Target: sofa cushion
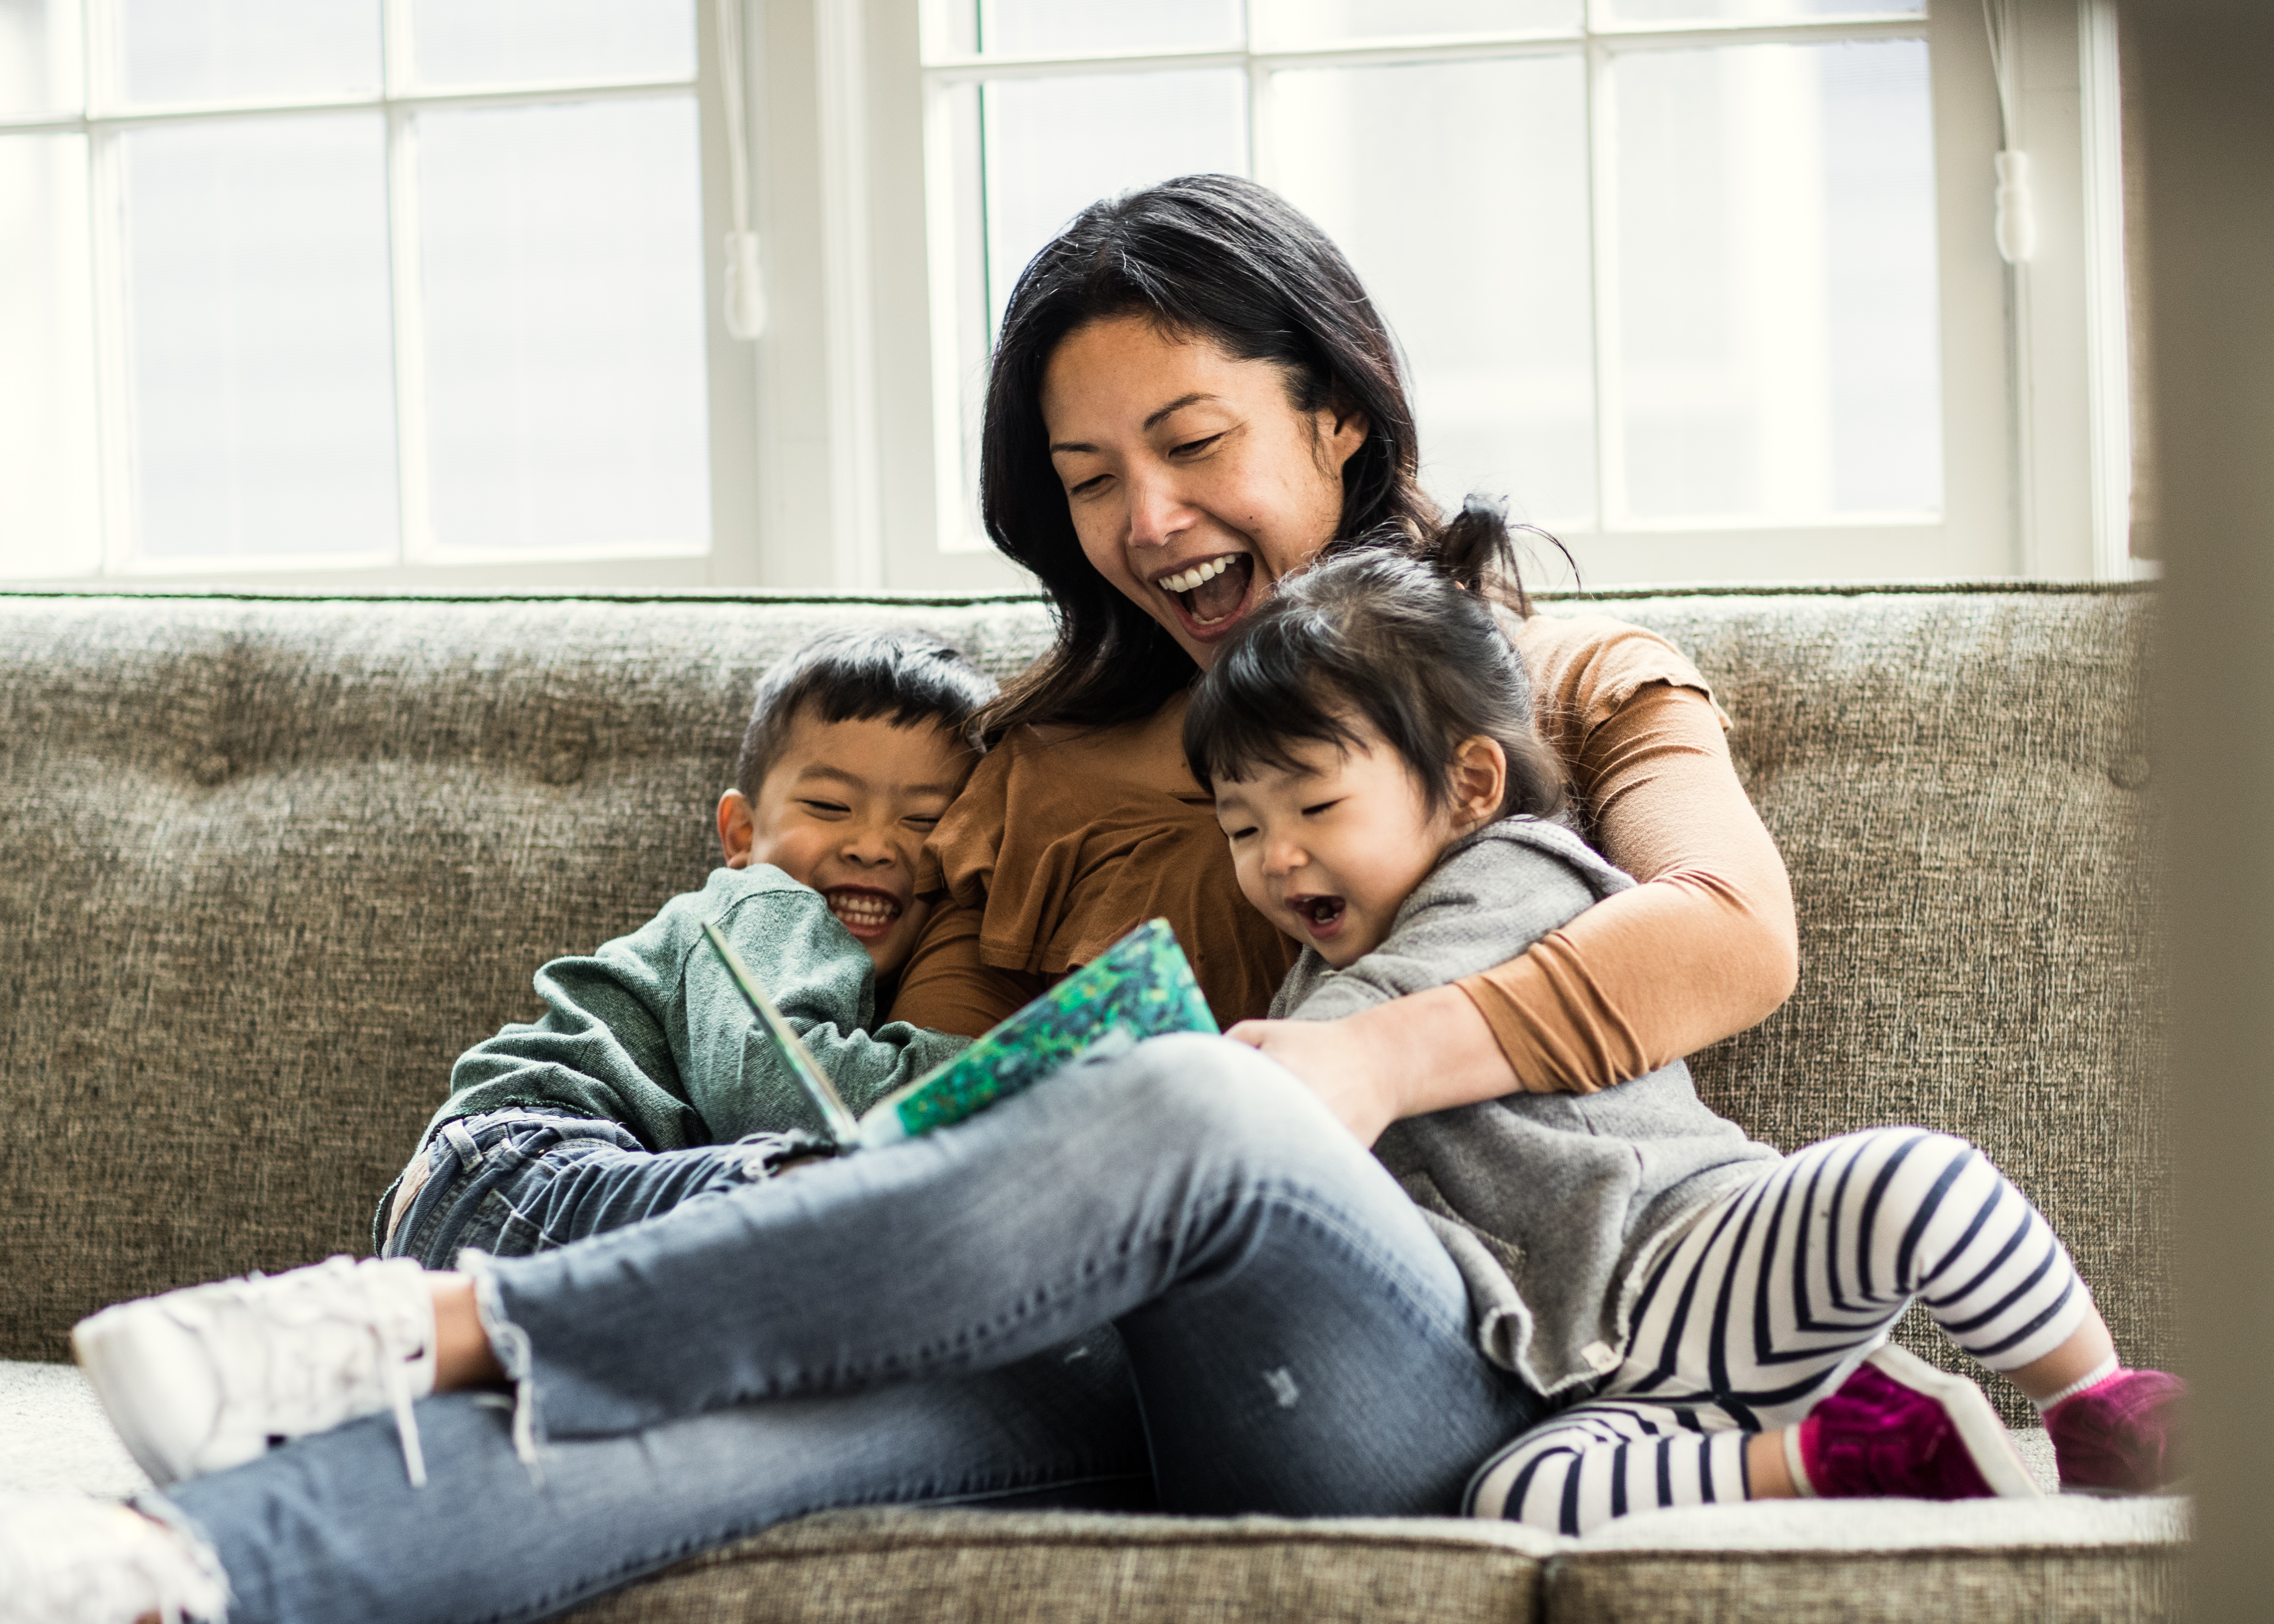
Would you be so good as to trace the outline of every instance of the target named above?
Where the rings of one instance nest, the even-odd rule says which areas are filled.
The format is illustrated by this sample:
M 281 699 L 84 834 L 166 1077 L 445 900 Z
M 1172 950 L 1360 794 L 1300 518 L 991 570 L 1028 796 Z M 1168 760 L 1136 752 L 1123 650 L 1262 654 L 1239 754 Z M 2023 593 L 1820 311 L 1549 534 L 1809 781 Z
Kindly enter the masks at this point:
M 1530 1624 L 1540 1615 L 1543 1557 L 1560 1542 L 1525 1528 L 1452 1521 L 1216 1519 L 951 1511 L 872 1510 L 810 1517 L 697 1559 L 569 1615 L 580 1624 L 885 1624 L 920 1619 L 930 1624 L 1231 1624 L 1231 1620 L 1299 1620 L 1306 1624 Z
M 538 964 L 637 927 L 673 892 L 699 887 L 717 855 L 710 808 L 727 783 L 757 676 L 779 654 L 825 626 L 885 620 L 938 626 L 1003 671 L 1022 665 L 1046 631 L 1039 604 L 334 602 L 0 597 L 0 933 L 12 960 L 0 985 L 0 1252 L 12 1270 L 0 1303 L 0 1358 L 61 1359 L 69 1325 L 98 1305 L 176 1285 L 366 1249 L 371 1207 L 408 1155 L 461 1050 L 536 1009 L 529 978 Z
M 1645 1514 L 1612 1524 L 1555 1555 L 1547 1575 L 1546 1617 L 1557 1624 L 1599 1624 L 1645 1620 L 1662 1624 L 1916 1624 L 1924 1620 L 2029 1620 L 2034 1624 L 2146 1624 L 2179 1619 L 2186 1502 L 2171 1499 L 2112 1500 L 2061 1495 L 2037 1500 L 1976 1501 L 1955 1505 L 1901 1500 L 1777 1502 Z
M 968 644 L 997 672 L 1016 669 L 1048 635 L 1037 602 L 368 601 L 0 597 L 0 936 L 15 955 L 0 987 L 0 1252 L 13 1266 L 0 1306 L 0 1357 L 59 1358 L 72 1320 L 118 1297 L 361 1246 L 370 1204 L 399 1167 L 463 1047 L 531 1012 L 535 966 L 634 927 L 711 866 L 710 805 L 727 779 L 754 679 L 770 659 L 820 626 L 881 620 L 926 625 Z M 2150 843 L 2138 678 L 2150 597 L 2129 590 L 1999 589 L 1665 593 L 1575 604 L 1659 628 L 1692 653 L 1735 718 L 1735 759 L 1793 870 L 1803 945 L 1800 990 L 1769 1022 L 1698 1057 L 1700 1092 L 1756 1132 L 1788 1147 L 1872 1123 L 1924 1122 L 1978 1141 L 2055 1220 L 2134 1361 L 2168 1362 L 2172 1305 L 2157 1196 L 2165 1173 L 2142 855 Z
M 906 1619 L 1045 1624 L 1067 1619 L 1117 1620 L 1346 1620 L 1383 1624 L 1506 1620 L 1510 1624 L 1866 1624 L 2009 1619 L 2156 1624 L 2177 1619 L 2184 1503 L 2170 1500 L 2105 1501 L 2066 1495 L 2040 1500 L 1938 1504 L 1897 1500 L 1764 1504 L 1638 1515 L 1578 1541 L 1509 1525 L 1432 1520 L 1191 1519 L 967 1511 L 866 1510 L 812 1517 L 713 1552 L 574 1613 L 578 1624 L 868 1624 Z
M 120 1499 L 150 1486 L 148 1477 L 134 1462 L 100 1407 L 91 1388 L 76 1367 L 60 1364 L 0 1361 L 0 1492 L 76 1492 Z

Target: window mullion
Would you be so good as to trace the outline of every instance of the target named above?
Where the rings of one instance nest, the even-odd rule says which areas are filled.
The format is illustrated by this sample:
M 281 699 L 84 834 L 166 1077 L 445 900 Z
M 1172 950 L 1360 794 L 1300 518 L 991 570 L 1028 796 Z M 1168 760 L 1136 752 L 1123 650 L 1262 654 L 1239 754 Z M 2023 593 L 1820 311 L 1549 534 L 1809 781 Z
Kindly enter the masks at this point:
M 109 113 L 119 102 L 114 79 L 118 61 L 116 9 L 117 0 L 83 0 L 81 38 L 83 84 L 82 110 L 90 120 Z
M 117 575 L 129 572 L 139 547 L 139 506 L 136 489 L 136 414 L 132 390 L 131 304 L 126 282 L 121 135 L 97 125 L 88 133 L 90 248 L 95 343 L 98 455 L 102 574 Z
M 1597 530 L 1607 534 L 1624 519 L 1626 481 L 1618 292 L 1619 275 L 1615 109 L 1611 76 L 1614 56 L 1607 43 L 1591 33 L 1585 49 L 1585 107 L 1592 279 L 1591 301 L 1596 432 Z
M 1250 177 L 1265 185 L 1276 187 L 1277 169 L 1270 113 L 1272 73 L 1261 60 L 1251 55 L 1246 64 L 1247 101 L 1248 167 Z
M 398 470 L 398 563 L 433 562 L 434 545 L 430 508 L 423 311 L 420 295 L 417 139 L 412 109 L 400 101 L 413 86 L 410 0 L 382 0 L 382 79 L 387 134 L 386 147 L 390 292 Z
M 967 500 L 962 388 L 962 289 L 959 277 L 958 237 L 964 227 L 955 171 L 953 91 L 927 79 L 920 91 L 923 97 L 927 264 L 930 345 L 936 545 L 942 552 L 963 550 L 972 531 Z M 989 295 L 983 277 L 976 295 L 983 303 Z M 977 229 L 984 231 L 983 212 Z
M 423 308 L 420 290 L 417 135 L 411 109 L 393 102 L 386 109 L 390 289 L 394 348 L 399 508 L 398 553 L 403 563 L 431 562 L 436 548 L 431 514 Z
M 96 363 L 97 454 L 102 574 L 118 575 L 129 568 L 136 540 L 132 376 L 128 356 L 129 307 L 125 285 L 122 203 L 116 133 L 92 122 L 112 105 L 115 34 L 114 0 L 84 0 L 82 13 L 82 110 L 87 124 L 90 272 Z
M 1241 8 L 1241 40 L 1246 55 L 1248 177 L 1262 184 L 1276 187 L 1277 177 L 1269 114 L 1270 73 L 1257 54 L 1255 19 L 1256 0 L 1244 0 Z

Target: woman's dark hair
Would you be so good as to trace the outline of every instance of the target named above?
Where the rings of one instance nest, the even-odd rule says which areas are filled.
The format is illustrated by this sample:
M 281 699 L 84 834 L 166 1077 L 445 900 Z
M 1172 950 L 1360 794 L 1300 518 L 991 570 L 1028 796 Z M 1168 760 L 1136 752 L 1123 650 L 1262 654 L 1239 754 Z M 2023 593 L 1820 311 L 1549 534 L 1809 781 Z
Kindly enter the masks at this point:
M 981 499 L 985 528 L 998 548 L 1040 579 L 1058 620 L 1056 643 L 986 713 L 982 726 L 990 739 L 1020 723 L 1048 720 L 1103 726 L 1148 714 L 1192 679 L 1192 662 L 1163 628 L 1101 575 L 1083 555 L 1050 450 L 1040 404 L 1045 370 L 1058 345 L 1075 330 L 1111 317 L 1139 313 L 1176 335 L 1209 340 L 1239 359 L 1269 361 L 1283 371 L 1294 409 L 1306 414 L 1331 406 L 1363 414 L 1368 435 L 1343 467 L 1344 503 L 1334 548 L 1418 545 L 1436 530 L 1439 511 L 1418 483 L 1418 437 L 1394 341 L 1359 279 L 1339 250 L 1309 219 L 1269 189 L 1236 177 L 1197 174 L 1103 200 L 1085 209 L 1023 270 L 1008 301 L 989 380 L 982 443 Z
M 760 679 L 737 761 L 734 784 L 754 804 L 764 780 L 802 715 L 826 724 L 882 718 L 899 727 L 929 723 L 957 733 L 968 733 L 976 713 L 997 695 L 998 684 L 960 650 L 929 632 L 865 626 L 825 632 L 814 636 L 778 660 Z
M 1472 500 L 1437 538 L 1433 563 L 1380 550 L 1342 554 L 1290 575 L 1222 648 L 1194 690 L 1184 727 L 1183 744 L 1193 773 L 1211 793 L 1217 779 L 1242 779 L 1261 767 L 1298 770 L 1291 747 L 1310 741 L 1352 748 L 1362 742 L 1359 721 L 1397 751 L 1422 786 L 1430 809 L 1442 809 L 1453 800 L 1453 753 L 1463 740 L 1482 735 L 1500 744 L 1509 769 L 1499 816 L 1553 816 L 1565 800 L 1562 766 L 1533 730 L 1530 686 L 1524 665 L 1494 614 L 1492 583 L 1510 565 L 1509 530 L 1497 510 Z

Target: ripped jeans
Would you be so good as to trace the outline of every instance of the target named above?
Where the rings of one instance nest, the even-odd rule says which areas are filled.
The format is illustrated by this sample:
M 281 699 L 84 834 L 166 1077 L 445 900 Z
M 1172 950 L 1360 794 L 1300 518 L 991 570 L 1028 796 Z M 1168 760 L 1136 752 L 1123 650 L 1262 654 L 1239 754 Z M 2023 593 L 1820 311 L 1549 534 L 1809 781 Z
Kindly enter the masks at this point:
M 153 1510 L 178 1516 L 212 1545 L 231 1583 L 235 1624 L 350 1619 L 452 1624 L 545 1618 L 705 1549 L 816 1509 L 885 1503 L 1158 1507 L 1189 1514 L 1453 1515 L 1478 1464 L 1540 1416 L 1542 1402 L 1478 1352 L 1461 1275 L 1403 1191 L 1307 1091 L 1272 1062 L 1230 1041 L 1180 1034 L 1088 1064 L 953 1129 L 756 1183 L 734 1176 L 646 1221 L 518 1258 L 462 1254 L 517 1392 L 440 1395 L 415 1406 L 430 1484 L 409 1487 L 390 1416 L 373 1416 L 174 1489 Z
M 615 1123 L 519 1109 L 507 1109 L 444 1124 L 434 1134 L 396 1188 L 380 1249 L 383 1256 L 415 1258 L 429 1269 L 452 1269 L 461 1248 L 471 1247 L 492 1256 L 529 1255 L 656 1217 L 696 1197 L 717 1194 L 765 1179 L 783 1136 L 762 1135 L 750 1141 L 657 1154 L 645 1151 L 631 1133 Z

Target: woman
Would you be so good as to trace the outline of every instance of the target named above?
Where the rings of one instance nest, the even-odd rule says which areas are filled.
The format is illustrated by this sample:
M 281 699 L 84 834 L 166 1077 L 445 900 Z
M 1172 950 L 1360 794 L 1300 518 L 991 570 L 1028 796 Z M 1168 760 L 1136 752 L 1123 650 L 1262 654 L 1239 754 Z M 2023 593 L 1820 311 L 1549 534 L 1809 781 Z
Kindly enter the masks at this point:
M 486 1263 L 485 1322 L 458 1286 L 435 1326 L 453 1387 L 502 1367 L 521 1387 L 516 1407 L 463 1389 L 417 1405 L 430 1483 L 408 1486 L 389 1418 L 377 1415 L 176 1488 L 145 1509 L 201 1536 L 235 1590 L 237 1619 L 539 1617 L 768 1523 L 830 1506 L 941 1500 L 1353 1515 L 1449 1513 L 1475 1464 L 1540 1415 L 1540 1401 L 1477 1350 L 1460 1274 L 1412 1204 L 1362 1148 L 1392 1119 L 1521 1088 L 1600 1088 L 1753 1023 L 1790 990 L 1795 945 L 1784 873 L 1730 770 L 1717 715 L 1694 670 L 1656 638 L 1606 622 L 1525 620 L 1513 628 L 1586 816 L 1610 855 L 1645 881 L 1490 974 L 1323 1027 L 1245 1021 L 1232 1034 L 1283 1064 L 1213 1040 L 1167 1039 L 1100 1065 L 1082 1090 L 1041 1089 L 947 1134 L 752 1188 L 764 1225 L 728 1197 L 540 1256 Z M 986 415 L 986 513 L 997 542 L 1040 576 L 1061 621 L 1058 643 L 995 714 L 998 747 L 936 840 L 942 906 L 904 980 L 894 1017 L 974 1033 L 1146 915 L 1172 920 L 1221 1018 L 1260 1015 L 1290 959 L 1288 945 L 1240 903 L 1221 836 L 1178 748 L 1184 685 L 1272 583 L 1328 545 L 1418 545 L 1434 530 L 1391 342 L 1347 264 L 1306 220 L 1259 186 L 1197 177 L 1089 209 L 1028 268 L 1008 309 Z M 864 1289 L 866 1258 L 896 1296 Z
M 1391 338 L 1347 261 L 1306 218 L 1266 189 L 1227 177 L 1193 177 L 1092 207 L 1031 262 L 1009 301 L 991 373 L 983 441 L 983 516 L 999 547 L 1038 577 L 1059 619 L 1057 643 L 991 713 L 992 751 L 934 839 L 947 898 L 903 981 L 894 1018 L 973 1035 L 1145 916 L 1172 921 L 1224 1024 L 1262 1013 L 1293 955 L 1269 924 L 1233 906 L 1230 860 L 1178 745 L 1186 685 L 1272 583 L 1328 545 L 1398 545 L 1424 532 L 1436 514 L 1417 481 L 1419 447 Z M 1644 885 L 1585 914 L 1501 971 L 1332 1026 L 1257 1025 L 1237 1033 L 1304 1078 L 1367 1144 L 1395 1117 L 1510 1091 L 1590 1091 L 1638 1075 L 1756 1024 L 1790 995 L 1797 943 L 1788 876 L 1729 764 L 1720 713 L 1690 664 L 1655 635 L 1605 619 L 1525 618 L 1510 628 L 1530 669 L 1545 738 L 1565 760 L 1594 842 Z

